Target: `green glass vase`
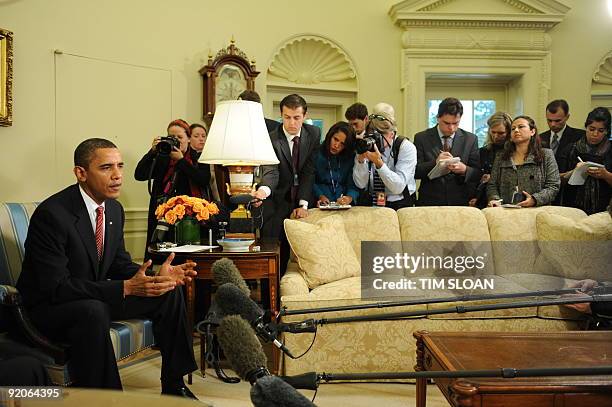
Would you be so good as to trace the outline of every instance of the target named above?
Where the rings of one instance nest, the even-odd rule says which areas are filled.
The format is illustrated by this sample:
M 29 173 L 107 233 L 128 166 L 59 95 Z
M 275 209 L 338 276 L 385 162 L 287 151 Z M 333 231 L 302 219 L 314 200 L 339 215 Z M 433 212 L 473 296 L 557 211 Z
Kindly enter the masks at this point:
M 198 221 L 194 218 L 185 218 L 175 224 L 176 244 L 181 245 L 192 244 L 199 245 L 201 241 L 200 230 L 200 226 Z

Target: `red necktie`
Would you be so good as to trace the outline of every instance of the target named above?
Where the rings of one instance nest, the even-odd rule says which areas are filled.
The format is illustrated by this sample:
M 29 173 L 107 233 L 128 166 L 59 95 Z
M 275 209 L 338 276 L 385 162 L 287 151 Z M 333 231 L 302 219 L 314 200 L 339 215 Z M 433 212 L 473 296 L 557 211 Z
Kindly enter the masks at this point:
M 102 259 L 103 252 L 104 234 L 104 206 L 100 206 L 96 208 L 96 228 L 95 232 L 96 244 L 98 256 L 98 260 Z

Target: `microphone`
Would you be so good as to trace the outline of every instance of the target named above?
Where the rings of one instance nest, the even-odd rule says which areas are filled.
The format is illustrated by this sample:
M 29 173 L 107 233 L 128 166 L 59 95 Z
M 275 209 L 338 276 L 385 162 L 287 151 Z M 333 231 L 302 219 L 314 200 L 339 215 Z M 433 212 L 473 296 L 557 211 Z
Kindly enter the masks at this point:
M 221 258 L 213 263 L 211 269 L 214 280 L 219 287 L 226 283 L 232 283 L 248 296 L 250 296 L 250 290 L 247 285 L 240 272 L 231 259 L 225 258 Z
M 296 334 L 299 333 L 312 333 L 317 332 L 317 325 L 315 319 L 308 319 L 301 322 L 291 323 L 285 323 L 273 324 L 274 332 L 287 332 Z
M 238 315 L 230 315 L 223 318 L 217 330 L 217 334 L 220 345 L 224 352 L 232 367 L 241 379 L 246 380 L 253 384 L 260 378 L 271 374 L 266 367 L 267 360 L 260 343 L 255 336 L 253 330 L 243 318 Z
M 314 407 L 313 403 L 279 378 L 271 375 L 266 367 L 267 361 L 260 342 L 256 338 L 252 329 L 244 319 L 236 314 L 223 318 L 217 332 L 220 345 L 233 368 L 241 378 L 250 382 L 252 386 L 251 391 L 251 400 L 255 407 L 279 407 L 283 406 L 294 407 Z
M 251 388 L 250 394 L 251 400 L 255 407 L 299 407 L 316 406 L 312 402 L 280 378 L 275 376 L 266 376 L 259 379 Z
M 278 348 L 294 360 L 295 358 L 292 354 L 281 342 L 276 339 L 276 334 L 264 321 L 264 311 L 240 289 L 231 283 L 225 283 L 217 289 L 215 299 L 223 312 L 227 315 L 239 315 L 247 321 L 248 321 L 259 337 L 267 342 L 271 342 Z

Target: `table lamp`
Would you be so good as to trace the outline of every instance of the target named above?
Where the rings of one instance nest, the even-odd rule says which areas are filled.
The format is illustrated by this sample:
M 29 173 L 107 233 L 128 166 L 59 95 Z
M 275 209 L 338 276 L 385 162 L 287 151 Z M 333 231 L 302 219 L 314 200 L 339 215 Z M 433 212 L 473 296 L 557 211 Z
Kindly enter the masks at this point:
M 227 167 L 229 174 L 229 182 L 226 186 L 228 195 L 235 197 L 254 191 L 254 168 L 259 165 L 278 164 L 279 162 L 273 149 L 265 123 L 262 105 L 257 102 L 238 100 L 220 102 L 217 106 L 204 148 L 198 161 L 202 163 L 217 164 Z M 231 227 L 246 221 L 252 222 L 250 213 L 245 207 L 245 203 L 238 203 L 238 208 L 230 214 L 230 231 L 238 231 L 236 227 Z

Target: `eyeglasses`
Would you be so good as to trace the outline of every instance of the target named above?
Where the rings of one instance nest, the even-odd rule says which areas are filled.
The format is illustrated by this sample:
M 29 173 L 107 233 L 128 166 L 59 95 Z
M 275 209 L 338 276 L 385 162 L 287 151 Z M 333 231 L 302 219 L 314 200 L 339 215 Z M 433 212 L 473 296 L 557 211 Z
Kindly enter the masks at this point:
M 372 114 L 369 116 L 369 120 L 377 119 L 383 121 L 389 121 L 389 119 L 381 115 L 377 114 Z

